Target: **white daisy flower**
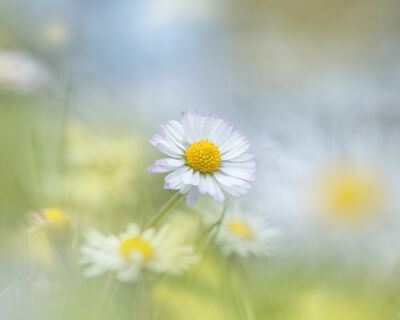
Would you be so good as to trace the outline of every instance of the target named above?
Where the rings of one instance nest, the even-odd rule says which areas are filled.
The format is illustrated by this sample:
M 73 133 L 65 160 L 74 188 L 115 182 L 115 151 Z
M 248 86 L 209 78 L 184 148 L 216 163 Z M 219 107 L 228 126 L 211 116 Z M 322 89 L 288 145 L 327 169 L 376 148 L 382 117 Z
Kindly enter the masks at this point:
M 235 254 L 244 257 L 254 256 L 259 257 L 268 256 L 274 253 L 277 248 L 277 243 L 276 241 L 280 233 L 280 231 L 269 223 L 265 216 L 258 213 L 246 213 L 240 210 L 239 207 L 226 210 L 223 220 L 220 225 L 216 237 L 216 241 L 225 255 L 230 255 Z
M 87 232 L 86 236 L 87 242 L 81 249 L 81 262 L 89 266 L 85 271 L 85 276 L 92 277 L 100 275 L 108 271 L 116 272 L 117 278 L 121 281 L 135 281 L 142 270 L 148 270 L 157 273 L 165 273 L 178 275 L 189 268 L 194 263 L 198 261 L 198 257 L 194 254 L 194 246 L 183 243 L 184 239 L 177 234 L 172 232 L 170 226 L 165 225 L 158 231 L 152 228 L 141 231 L 137 224 L 131 224 L 128 228 L 127 232 L 118 236 L 110 235 L 106 236 L 97 231 L 92 229 Z
M 223 202 L 225 198 L 224 193 L 234 196 L 240 196 L 246 193 L 250 187 L 249 181 L 255 180 L 256 163 L 252 160 L 254 156 L 249 150 L 250 145 L 246 137 L 225 120 L 212 115 L 205 115 L 195 112 L 182 112 L 180 121 L 172 120 L 161 126 L 158 133 L 151 138 L 150 143 L 170 157 L 155 161 L 147 170 L 151 173 L 160 173 L 171 172 L 165 178 L 165 188 L 179 190 L 182 194 L 187 193 L 187 203 L 192 206 L 199 196 L 208 194 L 218 201 Z
M 297 239 L 293 244 L 293 253 L 297 255 L 302 250 L 311 254 L 329 253 L 330 257 L 336 255 L 351 264 L 368 262 L 371 269 L 378 265 L 389 269 L 397 263 L 399 216 L 398 196 L 400 192 L 400 178 L 398 168 L 400 154 L 397 147 L 399 136 L 369 122 L 364 125 L 362 121 L 357 122 L 351 119 L 346 122 L 340 118 L 340 127 L 324 125 L 298 121 L 293 133 L 286 136 L 287 146 L 276 156 L 274 169 L 263 170 L 264 175 L 259 179 L 261 194 L 271 214 L 271 218 L 285 226 L 285 230 L 289 230 L 292 237 Z M 371 256 L 377 257 L 372 265 Z M 290 131 L 285 126 L 283 130 Z M 301 138 L 297 133 L 302 132 Z
M 8 91 L 29 92 L 34 90 L 42 86 L 48 81 L 49 75 L 45 67 L 26 53 L 15 50 L 0 50 L 0 90 Z
M 397 199 L 400 188 L 397 166 L 400 156 L 396 148 L 397 138 L 389 135 L 381 136 L 381 132 L 372 126 L 368 127 L 364 133 L 360 127 L 356 130 L 351 127 L 343 126 L 339 132 L 312 126 L 308 124 L 296 129 L 302 132 L 302 137 L 294 136 L 289 136 L 289 142 L 295 140 L 296 146 L 290 145 L 287 151 L 283 150 L 276 158 L 276 165 L 275 170 L 264 170 L 265 176 L 260 179 L 260 187 L 266 200 L 282 218 L 289 214 L 289 219 L 298 225 L 297 217 L 306 222 L 324 221 L 336 225 L 350 225 L 374 223 L 389 216 L 398 211 Z

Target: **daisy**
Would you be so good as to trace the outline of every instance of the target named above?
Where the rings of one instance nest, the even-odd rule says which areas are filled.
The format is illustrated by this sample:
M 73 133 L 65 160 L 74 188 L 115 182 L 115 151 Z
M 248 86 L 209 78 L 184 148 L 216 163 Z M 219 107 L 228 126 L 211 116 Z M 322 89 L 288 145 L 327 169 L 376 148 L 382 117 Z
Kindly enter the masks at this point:
M 182 112 L 180 121 L 172 120 L 161 126 L 158 132 L 149 142 L 169 157 L 154 162 L 147 170 L 151 173 L 161 173 L 170 172 L 165 178 L 165 188 L 178 190 L 182 194 L 187 193 L 187 204 L 193 205 L 200 194 L 212 196 L 216 201 L 223 202 L 225 198 L 224 192 L 233 196 L 240 196 L 246 193 L 250 187 L 249 181 L 255 180 L 256 163 L 252 160 L 254 156 L 249 150 L 250 145 L 246 137 L 225 120 L 212 115 L 205 115 L 195 112 Z
M 258 180 L 264 201 L 268 204 L 272 218 L 285 226 L 285 230 L 290 230 L 291 236 L 299 240 L 294 243 L 293 254 L 297 255 L 302 249 L 311 255 L 327 253 L 327 259 L 334 256 L 340 258 L 344 262 L 362 264 L 366 267 L 375 268 L 377 264 L 384 268 L 389 269 L 396 264 L 398 243 L 399 213 L 398 197 L 400 190 L 398 165 L 400 156 L 397 146 L 398 136 L 371 122 L 364 123 L 359 120 L 347 119 L 347 123 L 340 117 L 340 125 L 334 126 L 321 125 L 321 118 L 318 123 L 297 121 L 292 133 L 287 127 L 283 127 L 286 146 L 282 143 L 282 149 L 275 159 L 274 169 L 262 170 L 266 174 Z M 303 132 L 300 138 L 297 132 Z M 375 257 L 371 262 L 371 256 Z
M 56 267 L 57 263 L 65 263 L 71 233 L 70 217 L 60 208 L 53 207 L 34 212 L 28 213 L 27 217 L 27 221 L 30 227 L 27 232 L 28 254 L 29 258 L 43 270 Z
M 239 207 L 235 207 L 225 212 L 224 217 L 219 227 L 216 237 L 216 241 L 225 255 L 231 255 L 235 254 L 244 257 L 253 256 L 260 257 L 272 255 L 276 250 L 276 240 L 280 233 L 279 230 L 274 227 L 266 220 L 265 216 L 257 213 L 246 213 L 241 211 Z
M 178 234 L 171 232 L 171 226 L 165 225 L 158 231 L 152 228 L 141 230 L 137 224 L 131 224 L 128 228 L 127 232 L 118 236 L 110 235 L 106 236 L 97 231 L 92 229 L 87 232 L 86 237 L 87 242 L 81 249 L 81 260 L 82 264 L 89 265 L 85 272 L 85 276 L 90 277 L 94 277 L 109 271 L 115 272 L 119 281 L 136 281 L 142 270 L 146 270 L 158 273 L 165 273 L 178 275 L 189 268 L 193 263 L 197 262 L 198 258 L 194 252 L 194 247 L 191 245 L 184 244 L 184 239 Z

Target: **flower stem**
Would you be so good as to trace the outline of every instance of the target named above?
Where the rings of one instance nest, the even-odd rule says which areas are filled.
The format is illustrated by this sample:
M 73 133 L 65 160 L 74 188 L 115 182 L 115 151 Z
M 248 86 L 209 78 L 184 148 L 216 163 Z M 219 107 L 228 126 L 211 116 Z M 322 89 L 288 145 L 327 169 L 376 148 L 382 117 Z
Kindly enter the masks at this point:
M 153 227 L 170 211 L 183 196 L 183 194 L 178 191 L 170 198 L 158 212 L 145 226 L 147 228 Z
M 204 232 L 203 235 L 205 235 L 209 233 L 215 229 L 213 228 L 217 228 L 216 234 L 217 233 L 218 233 L 220 226 L 223 221 L 224 220 L 227 208 L 227 207 L 226 203 L 225 203 L 222 210 L 220 218 L 214 223 L 207 228 Z

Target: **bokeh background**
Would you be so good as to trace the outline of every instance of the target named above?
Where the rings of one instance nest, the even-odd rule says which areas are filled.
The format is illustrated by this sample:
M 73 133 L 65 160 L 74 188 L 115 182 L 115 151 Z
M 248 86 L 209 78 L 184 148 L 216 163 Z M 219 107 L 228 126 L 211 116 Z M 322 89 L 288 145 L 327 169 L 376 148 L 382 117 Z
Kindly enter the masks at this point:
M 326 320 L 333 319 L 398 319 L 400 310 L 398 274 L 400 251 L 400 147 L 400 3 L 395 0 L 334 1 L 322 0 L 261 1 L 161 0 L 142 1 L 72 0 L 0 0 L 0 319 L 272 319 Z M 146 174 L 146 167 L 159 156 L 147 141 L 163 121 L 178 118 L 181 110 L 198 110 L 227 118 L 249 137 L 257 160 L 257 182 L 243 201 L 248 207 L 263 212 L 282 232 L 279 254 L 264 260 L 225 258 L 211 245 L 200 264 L 182 278 L 168 277 L 136 285 L 114 284 L 106 276 L 93 280 L 84 279 L 78 261 L 78 252 L 84 230 L 93 226 L 105 232 L 120 232 L 132 220 L 144 223 L 168 198 L 171 193 L 162 189 L 162 177 Z M 61 207 L 71 219 L 69 229 L 31 235 L 27 213 L 48 207 Z M 354 188 L 354 172 L 367 178 L 368 191 L 357 200 L 338 200 L 333 205 L 325 203 L 325 193 L 338 186 Z M 182 202 L 169 219 L 197 230 L 199 217 L 194 211 L 211 210 L 206 203 L 189 210 Z M 330 180 L 331 173 L 342 180 Z

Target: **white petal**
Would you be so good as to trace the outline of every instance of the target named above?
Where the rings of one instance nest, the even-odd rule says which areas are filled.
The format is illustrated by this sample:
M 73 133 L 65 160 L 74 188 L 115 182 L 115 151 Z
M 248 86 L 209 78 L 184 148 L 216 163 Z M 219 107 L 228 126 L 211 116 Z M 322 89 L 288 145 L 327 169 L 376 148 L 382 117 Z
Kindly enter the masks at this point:
M 193 176 L 192 185 L 199 185 L 200 181 L 200 175 L 199 171 L 195 171 Z
M 164 141 L 163 137 L 159 134 L 158 133 L 154 135 L 149 141 L 149 143 L 156 147 L 157 147 L 157 146 L 160 142 Z
M 224 154 L 221 154 L 222 161 L 223 160 L 229 160 L 233 159 L 246 152 L 250 147 L 251 146 L 247 143 L 244 143 L 237 147 Z
M 182 182 L 186 184 L 193 184 L 190 182 L 192 182 L 194 174 L 194 172 L 192 168 L 190 168 L 183 174 L 182 178 Z
M 195 142 L 196 141 L 196 137 L 194 131 L 194 123 L 193 114 L 190 112 L 183 112 L 181 115 L 181 119 L 182 125 L 187 141 L 191 144 Z
M 216 192 L 214 196 L 214 199 L 219 202 L 223 202 L 225 199 L 225 197 L 220 187 L 217 182 L 217 181 L 214 180 L 214 183 L 216 188 Z M 215 179 L 214 176 L 213 179 Z
M 254 180 L 255 180 L 255 176 L 254 172 L 252 172 L 246 169 L 234 168 L 220 168 L 220 171 L 228 175 L 238 178 L 251 181 Z
M 188 167 L 184 166 L 168 174 L 165 178 L 165 183 L 164 187 L 167 189 L 181 189 L 184 184 L 182 180 L 183 176 L 189 169 Z
M 213 196 L 216 194 L 216 188 L 214 184 L 214 182 L 211 175 L 210 174 L 206 174 L 205 177 L 207 185 L 207 193 Z
M 183 154 L 181 151 L 180 151 L 175 147 L 171 145 L 169 145 L 165 142 L 159 142 L 156 146 L 160 151 L 172 157 L 177 158 L 181 158 Z
M 230 135 L 233 130 L 233 127 L 225 122 L 223 120 L 221 124 L 213 135 L 212 137 L 212 141 L 216 143 L 219 146 L 221 146 Z
M 200 194 L 206 194 L 208 189 L 205 175 L 201 174 L 200 173 L 199 190 Z
M 179 122 L 175 120 L 172 120 L 167 123 L 167 128 L 169 133 L 177 140 L 181 142 L 184 141 L 184 131 L 182 126 Z
M 245 181 L 239 178 L 228 175 L 220 171 L 218 171 L 214 173 L 214 176 L 218 182 L 219 183 L 225 186 L 241 185 L 246 182 Z
M 230 167 L 237 168 L 248 169 L 252 171 L 255 171 L 256 165 L 255 161 L 238 162 L 224 161 L 221 163 L 221 167 L 223 167 L 232 168 Z
M 160 159 L 155 161 L 152 165 L 148 167 L 147 171 L 150 173 L 163 173 L 171 171 L 176 169 L 179 167 L 183 166 L 186 162 L 182 159 L 178 159 L 166 158 L 164 159 Z
M 228 160 L 231 162 L 242 162 L 250 160 L 254 158 L 254 154 L 252 153 L 245 153 L 241 154 L 231 159 Z
M 242 188 L 239 186 L 225 186 L 221 185 L 221 187 L 224 191 L 233 196 L 238 197 L 247 193 L 248 191 L 248 189 Z
M 178 178 L 178 179 L 182 179 L 183 175 L 189 170 L 189 167 L 185 166 L 183 166 L 172 172 L 168 174 L 165 178 L 166 182 L 174 180 Z
M 193 185 L 185 185 L 183 183 L 179 190 L 181 194 L 184 194 L 188 192 L 192 186 Z
M 169 143 L 173 143 L 176 147 L 182 150 L 184 150 L 184 144 L 185 140 L 184 138 L 179 132 L 175 131 L 175 127 L 170 125 L 169 123 L 166 124 L 161 126 L 165 137 L 165 140 L 169 142 Z
M 196 187 L 192 187 L 189 191 L 187 197 L 186 196 L 186 201 L 187 205 L 191 206 L 194 205 L 197 200 L 199 196 L 199 193 Z
M 220 146 L 220 149 L 221 153 L 224 153 L 229 151 L 235 148 L 239 145 L 243 143 L 248 143 L 244 135 L 236 131 L 234 131 L 230 137 Z

